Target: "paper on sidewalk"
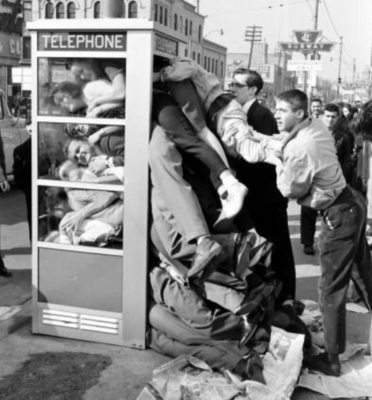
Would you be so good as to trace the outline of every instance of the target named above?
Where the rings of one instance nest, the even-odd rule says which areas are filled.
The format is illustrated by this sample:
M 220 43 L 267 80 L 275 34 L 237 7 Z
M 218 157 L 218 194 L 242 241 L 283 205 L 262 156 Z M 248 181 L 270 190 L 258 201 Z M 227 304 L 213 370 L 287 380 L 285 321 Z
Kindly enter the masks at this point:
M 330 398 L 351 398 L 368 397 L 372 396 L 372 361 L 371 357 L 363 356 L 362 352 L 358 352 L 349 359 L 341 362 L 341 376 L 337 377 L 327 376 L 323 374 L 315 372 L 310 373 L 306 369 L 301 376 L 298 385 L 321 393 Z
M 295 387 L 302 367 L 303 353 L 304 335 L 290 333 L 276 327 L 272 327 L 272 331 L 269 350 L 263 359 L 264 367 L 264 376 L 268 387 L 275 392 L 281 393 L 288 398 L 290 397 Z
M 267 384 L 263 385 L 254 381 L 241 381 L 238 377 L 229 371 L 215 372 L 203 361 L 191 356 L 184 355 L 163 365 L 153 372 L 153 377 L 147 388 L 143 390 L 137 400 L 249 400 L 289 400 L 298 379 L 302 363 L 302 349 L 304 336 L 286 332 L 278 328 L 273 328 L 269 350 L 263 359 L 264 367 L 264 374 Z

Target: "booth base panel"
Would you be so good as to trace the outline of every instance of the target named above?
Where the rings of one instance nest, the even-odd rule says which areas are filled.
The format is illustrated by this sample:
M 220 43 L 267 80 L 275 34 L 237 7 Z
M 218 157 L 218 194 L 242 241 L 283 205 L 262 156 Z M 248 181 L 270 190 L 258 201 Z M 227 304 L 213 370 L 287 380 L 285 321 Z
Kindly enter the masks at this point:
M 38 303 L 37 308 L 33 314 L 33 333 L 66 338 L 116 345 L 136 348 L 141 350 L 145 348 L 144 340 L 140 340 L 136 343 L 127 343 L 123 335 L 123 327 L 122 314 L 110 313 L 94 310 L 85 309 L 56 305 L 42 303 Z

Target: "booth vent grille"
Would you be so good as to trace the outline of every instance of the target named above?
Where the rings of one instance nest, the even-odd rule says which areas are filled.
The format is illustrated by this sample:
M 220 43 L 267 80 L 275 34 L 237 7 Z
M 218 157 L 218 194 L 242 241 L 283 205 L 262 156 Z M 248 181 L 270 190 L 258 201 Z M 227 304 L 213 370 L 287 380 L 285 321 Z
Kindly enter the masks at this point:
M 119 320 L 115 318 L 110 318 L 98 316 L 68 312 L 48 309 L 44 309 L 42 317 L 43 324 L 52 325 L 75 329 L 85 330 L 118 335 L 119 333 Z

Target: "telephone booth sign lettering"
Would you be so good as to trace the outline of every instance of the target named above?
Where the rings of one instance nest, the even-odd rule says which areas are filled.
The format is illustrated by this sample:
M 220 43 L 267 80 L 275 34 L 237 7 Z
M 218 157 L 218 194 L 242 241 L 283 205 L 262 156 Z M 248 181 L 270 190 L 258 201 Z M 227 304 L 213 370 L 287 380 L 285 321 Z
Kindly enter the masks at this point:
M 63 32 L 45 33 L 43 32 L 38 34 L 38 50 L 43 51 L 126 51 L 126 33 L 93 33 L 71 32 Z
M 165 37 L 164 36 L 156 35 L 156 50 L 175 56 L 179 55 L 178 54 L 178 42 Z

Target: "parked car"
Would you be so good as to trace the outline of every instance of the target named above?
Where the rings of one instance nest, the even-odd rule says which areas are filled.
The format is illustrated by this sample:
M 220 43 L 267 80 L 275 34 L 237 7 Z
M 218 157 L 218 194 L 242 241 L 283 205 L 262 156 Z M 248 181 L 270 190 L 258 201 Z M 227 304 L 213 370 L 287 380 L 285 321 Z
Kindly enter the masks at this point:
M 0 136 L 1 140 L 2 140 L 5 158 L 7 175 L 11 178 L 12 173 L 13 161 L 13 154 L 14 148 L 27 140 L 30 136 L 30 134 L 26 128 L 26 120 L 23 118 L 17 118 L 12 115 L 7 104 L 4 91 L 0 90 Z

